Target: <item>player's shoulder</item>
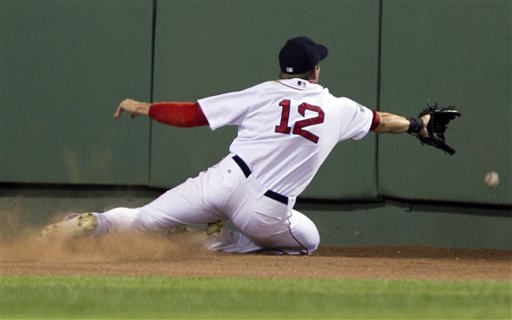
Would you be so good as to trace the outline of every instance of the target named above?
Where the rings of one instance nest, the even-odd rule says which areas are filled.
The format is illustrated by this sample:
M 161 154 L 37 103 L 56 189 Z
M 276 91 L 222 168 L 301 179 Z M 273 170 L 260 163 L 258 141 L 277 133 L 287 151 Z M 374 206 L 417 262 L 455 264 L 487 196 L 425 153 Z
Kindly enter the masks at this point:
M 339 107 L 342 106 L 349 106 L 354 104 L 356 102 L 351 99 L 346 97 L 340 97 L 327 93 L 329 94 L 324 94 L 323 96 L 329 104 L 334 105 Z
M 357 102 L 350 98 L 346 97 L 341 96 L 343 97 L 338 97 L 336 98 L 340 103 L 348 105 L 352 105 L 357 104 Z
M 260 83 L 259 83 L 251 85 L 252 86 L 247 87 L 243 90 L 241 91 L 248 91 L 246 92 L 255 91 L 260 91 L 268 88 L 272 88 L 274 84 L 273 81 L 265 81 Z
M 367 107 L 366 107 L 360 103 L 350 98 L 346 97 L 334 97 L 334 100 L 337 105 L 343 109 L 348 110 L 346 111 L 351 110 L 355 111 L 364 112 L 366 111 Z

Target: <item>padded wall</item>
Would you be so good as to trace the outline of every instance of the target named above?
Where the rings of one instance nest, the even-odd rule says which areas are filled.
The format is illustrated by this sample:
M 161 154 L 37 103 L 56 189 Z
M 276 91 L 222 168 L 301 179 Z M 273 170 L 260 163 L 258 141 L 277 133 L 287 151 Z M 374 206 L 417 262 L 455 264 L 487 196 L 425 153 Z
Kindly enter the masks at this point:
M 224 128 L 212 133 L 208 128 L 178 129 L 150 122 L 146 119 L 113 121 L 110 114 L 125 96 L 148 101 L 154 89 L 154 100 L 189 100 L 240 89 L 277 77 L 277 53 L 287 38 L 306 34 L 329 47 L 330 55 L 322 64 L 321 83 L 338 96 L 347 96 L 372 108 L 380 100 L 380 110 L 414 116 L 428 101 L 455 105 L 464 113 L 448 130 L 448 142 L 458 149 L 453 157 L 419 144 L 415 139 L 405 136 L 380 136 L 378 143 L 373 133 L 361 141 L 343 143 L 336 148 L 303 197 L 319 199 L 373 199 L 379 195 L 410 199 L 507 204 L 512 204 L 511 49 L 511 3 L 507 1 L 431 2 L 382 1 L 207 1 L 145 1 L 72 2 L 56 1 L 1 1 L 0 182 L 95 184 L 133 184 L 170 187 L 208 167 L 227 154 L 230 142 L 236 133 L 236 128 Z M 490 170 L 498 171 L 501 181 L 497 189 L 484 188 L 483 175 Z M 154 78 L 151 69 L 153 34 L 155 39 Z M 156 34 L 152 33 L 153 10 L 156 3 Z M 382 19 L 381 52 L 379 48 L 379 15 Z
M 233 2 L 219 1 L 198 2 L 188 1 L 159 1 L 157 9 L 155 72 L 155 100 L 175 100 L 194 101 L 199 98 L 221 93 L 240 90 L 264 81 L 276 79 L 278 74 L 278 52 L 288 38 L 305 34 L 330 48 L 330 55 L 322 64 L 321 83 L 337 96 L 347 96 L 371 107 L 377 102 L 378 13 L 379 1 L 351 2 L 311 1 L 305 2 L 274 1 L 270 2 L 240 1 Z M 230 142 L 236 133 L 235 128 L 224 128 L 212 133 L 209 129 L 176 129 L 155 124 L 152 131 L 151 185 L 158 186 L 174 185 L 210 166 L 227 154 Z M 366 140 L 354 143 L 350 142 L 339 146 L 303 196 L 317 198 L 357 198 L 372 197 L 376 196 L 375 137 L 370 135 Z
M 152 1 L 69 1 L 1 1 L 1 82 L 0 141 L 1 147 L 0 182 L 58 183 L 147 184 L 149 172 L 149 122 L 145 120 L 136 124 L 126 121 L 113 122 L 112 114 L 121 99 L 129 96 L 147 101 L 150 97 L 151 69 L 151 35 Z
M 512 204 L 512 133 L 511 72 L 512 4 L 508 1 L 418 1 L 410 2 L 385 0 L 383 4 L 381 109 L 407 115 L 415 115 L 425 106 L 428 100 L 444 105 L 453 104 L 462 112 L 462 116 L 453 123 L 447 133 L 447 142 L 457 148 L 457 153 L 452 157 L 427 147 L 423 147 L 414 139 L 388 135 L 379 139 L 379 192 L 383 195 L 414 199 L 507 204 Z M 489 189 L 482 184 L 484 176 L 490 170 L 498 171 L 501 180 L 497 189 Z

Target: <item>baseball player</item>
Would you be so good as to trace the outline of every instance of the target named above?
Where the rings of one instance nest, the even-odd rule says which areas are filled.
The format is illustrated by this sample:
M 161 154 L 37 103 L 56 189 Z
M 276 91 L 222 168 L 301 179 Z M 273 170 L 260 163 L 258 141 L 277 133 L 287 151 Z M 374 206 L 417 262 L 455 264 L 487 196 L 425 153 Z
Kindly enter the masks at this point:
M 388 113 L 374 111 L 348 98 L 333 96 L 328 89 L 318 84 L 320 73 L 319 63 L 328 56 L 328 48 L 306 37 L 297 37 L 287 41 L 279 52 L 280 75 L 278 80 L 268 81 L 243 90 L 200 99 L 196 102 L 176 102 L 146 103 L 129 99 L 123 100 L 112 115 L 118 120 L 123 112 L 129 112 L 133 118 L 142 114 L 165 124 L 182 127 L 209 126 L 212 130 L 229 125 L 238 126 L 238 134 L 230 146 L 228 155 L 207 170 L 169 190 L 147 205 L 137 208 L 116 208 L 106 212 L 77 214 L 64 221 L 45 228 L 42 235 L 49 237 L 60 235 L 72 237 L 82 235 L 100 235 L 108 232 L 141 231 L 163 231 L 176 226 L 206 224 L 220 220 L 229 222 L 230 227 L 219 228 L 217 234 L 204 244 L 208 249 L 236 253 L 263 251 L 288 254 L 311 254 L 318 248 L 320 241 L 319 233 L 315 225 L 308 217 L 294 209 L 296 199 L 311 181 L 322 164 L 336 144 L 348 139 L 360 140 L 371 131 L 378 133 L 411 133 L 424 138 L 429 136 L 427 125 L 431 115 L 426 114 L 419 118 L 408 118 Z

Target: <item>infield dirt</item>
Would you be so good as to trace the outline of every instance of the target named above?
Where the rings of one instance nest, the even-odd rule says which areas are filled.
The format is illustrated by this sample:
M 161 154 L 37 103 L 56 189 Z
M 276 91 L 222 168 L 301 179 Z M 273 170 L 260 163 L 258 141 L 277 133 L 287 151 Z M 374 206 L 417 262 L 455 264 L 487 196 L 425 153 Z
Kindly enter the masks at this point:
M 493 280 L 512 280 L 512 252 L 496 250 L 478 250 L 446 249 L 427 247 L 322 247 L 312 256 L 276 256 L 257 254 L 226 254 L 207 251 L 201 247 L 202 236 L 196 232 L 188 232 L 169 235 L 121 235 L 92 239 L 84 239 L 64 242 L 52 242 L 38 241 L 33 232 L 27 231 L 20 235 L 2 239 L 0 266 L 2 275 L 158 275 L 181 276 L 222 277 L 304 278 L 384 279 Z

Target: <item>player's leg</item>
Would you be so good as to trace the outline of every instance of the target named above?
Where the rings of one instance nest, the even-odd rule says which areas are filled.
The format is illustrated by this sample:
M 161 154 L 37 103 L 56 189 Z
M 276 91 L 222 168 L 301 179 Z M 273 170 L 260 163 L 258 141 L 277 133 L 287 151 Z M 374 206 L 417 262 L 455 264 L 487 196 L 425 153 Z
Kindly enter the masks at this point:
M 209 172 L 207 173 L 201 173 L 198 177 L 189 179 L 175 188 L 169 190 L 153 201 L 146 205 L 138 208 L 116 208 L 103 213 L 97 214 L 99 222 L 95 234 L 97 235 L 109 232 L 138 231 L 152 231 L 157 232 L 169 230 L 170 228 L 181 225 L 186 225 L 203 224 L 224 218 L 215 211 L 211 209 L 203 199 L 201 190 L 205 182 L 209 179 L 208 175 L 213 173 Z
M 231 157 L 226 157 L 217 164 L 211 167 L 206 171 L 200 173 L 197 177 L 189 179 L 180 185 L 168 191 L 157 199 L 145 206 L 140 208 L 138 213 L 133 223 L 134 227 L 140 230 L 146 230 L 157 231 L 164 230 L 177 225 L 184 225 L 203 224 L 228 218 L 224 213 L 224 204 L 230 199 L 233 192 L 245 179 L 242 173 L 236 171 L 236 164 L 232 161 Z
M 129 208 L 119 207 L 101 213 L 93 212 L 76 215 L 62 222 L 46 227 L 41 234 L 45 237 L 62 236 L 68 235 L 72 237 L 92 235 L 97 236 L 109 233 L 116 233 L 138 231 L 151 231 L 158 232 L 168 230 L 175 226 L 182 225 L 206 223 L 220 219 L 212 211 L 207 208 L 201 200 L 197 191 L 197 181 L 190 179 L 180 185 L 169 190 L 153 201 L 144 206 L 136 208 Z
M 218 235 L 212 237 L 205 242 L 203 246 L 207 249 L 213 251 L 219 251 L 229 253 L 248 253 L 258 251 L 264 248 L 259 245 L 252 239 L 234 227 L 230 225 L 223 228 Z
M 285 220 L 278 224 L 274 224 L 265 226 L 266 223 L 261 221 L 257 222 L 258 227 L 246 225 L 241 232 L 238 228 L 224 228 L 220 234 L 208 240 L 205 245 L 206 249 L 231 253 L 263 252 L 269 254 L 310 255 L 318 248 L 320 241 L 319 233 L 314 223 L 305 215 L 293 209 L 292 214 Z M 266 229 L 265 237 L 260 230 Z
M 270 252 L 275 250 L 277 253 L 294 254 L 304 254 L 308 255 L 313 253 L 318 248 L 320 241 L 320 237 L 317 229 L 314 223 L 305 215 L 293 209 L 288 211 L 290 214 L 279 220 L 271 221 L 276 218 L 269 215 L 257 214 L 253 216 L 254 222 L 244 228 L 243 232 L 252 238 L 260 246 Z M 267 229 L 262 233 L 261 229 Z
M 101 235 L 108 233 L 119 233 L 134 230 L 133 223 L 140 212 L 138 208 L 127 208 L 121 207 L 119 208 L 115 208 L 102 213 L 92 213 L 96 216 L 97 222 L 97 226 L 92 234 L 96 236 Z
M 83 214 L 68 221 L 53 225 L 45 228 L 44 236 L 51 236 L 55 230 L 64 230 L 58 234 L 63 236 L 67 232 L 74 235 L 87 234 L 101 235 L 110 232 L 136 231 L 164 231 L 178 225 L 202 224 L 225 218 L 217 208 L 228 199 L 240 176 L 231 174 L 231 168 L 226 168 L 226 163 L 232 167 L 233 160 L 222 160 L 218 165 L 212 167 L 205 172 L 200 173 L 197 177 L 189 179 L 180 185 L 169 190 L 147 205 L 137 208 L 117 208 L 101 213 Z M 95 223 L 88 223 L 86 232 L 79 232 L 84 230 L 81 216 L 87 215 L 87 219 L 93 218 Z
M 270 249 L 289 254 L 310 254 L 316 250 L 319 244 L 319 236 L 317 228 L 311 220 L 301 213 L 292 209 L 293 203 L 285 204 L 265 196 L 266 189 L 259 184 L 254 178 L 250 177 L 236 188 L 226 205 L 226 214 L 238 230 L 232 231 L 224 231 L 209 247 L 220 251 L 241 253 L 266 249 Z
M 50 225 L 44 228 L 41 235 L 45 238 L 57 237 L 76 237 L 92 235 L 97 236 L 103 235 L 107 233 L 118 233 L 140 231 L 152 231 L 157 232 L 169 230 L 173 227 L 181 225 L 199 224 L 206 223 L 219 219 L 220 218 L 203 206 L 196 204 L 201 204 L 201 201 L 194 201 L 194 197 L 189 194 L 184 198 L 183 188 L 180 186 L 168 191 L 152 202 L 145 206 L 137 208 L 126 208 L 122 207 L 116 208 L 103 212 L 94 212 L 72 215 L 70 218 L 58 223 Z M 162 203 L 168 204 L 172 204 L 172 210 L 167 210 L 168 208 L 161 206 Z
M 292 209 L 292 213 L 287 222 L 287 230 L 283 232 L 277 233 L 268 239 L 268 246 L 272 248 L 276 248 L 283 251 L 288 254 L 311 254 L 318 249 L 320 242 L 320 236 L 316 225 L 305 215 L 298 211 Z

